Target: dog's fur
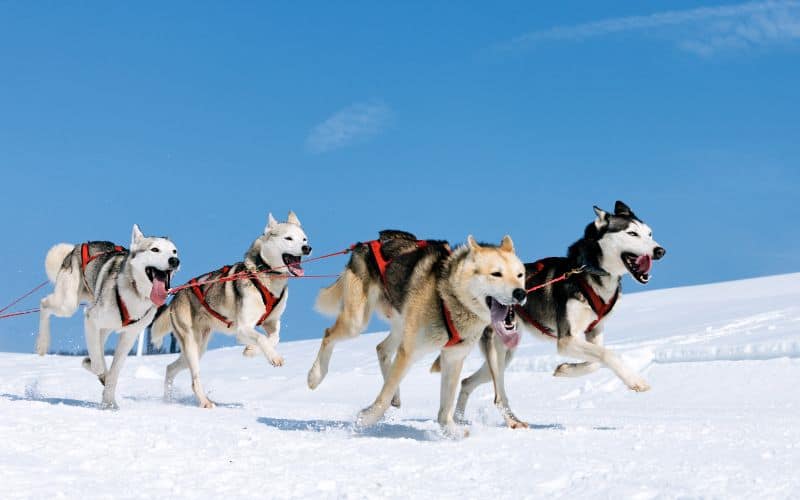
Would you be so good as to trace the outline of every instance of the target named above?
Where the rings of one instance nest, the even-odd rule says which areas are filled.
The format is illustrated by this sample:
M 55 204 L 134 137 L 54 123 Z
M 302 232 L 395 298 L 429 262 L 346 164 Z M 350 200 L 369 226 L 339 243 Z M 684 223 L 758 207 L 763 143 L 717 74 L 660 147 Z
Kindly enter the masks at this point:
M 392 304 L 390 293 L 396 303 L 401 303 L 408 281 L 408 276 L 421 259 L 443 260 L 451 253 L 447 242 L 428 240 L 425 248 L 420 249 L 417 244 L 417 237 L 411 233 L 395 230 L 383 230 L 379 235 L 382 256 L 391 263 L 386 270 L 386 279 L 390 286 L 385 286 L 371 250 L 367 244 L 354 245 L 350 258 L 344 270 L 334 284 L 319 292 L 315 307 L 321 313 L 336 317 L 335 324 L 326 329 L 315 361 L 308 374 L 308 384 L 311 389 L 317 389 L 327 373 L 334 347 L 338 342 L 356 337 L 363 333 L 374 311 L 383 319 L 389 321 L 398 314 Z M 382 342 L 377 349 L 378 358 L 382 368 L 388 367 L 390 357 L 397 347 L 390 342 Z M 395 406 L 400 406 L 399 390 L 391 402 Z
M 391 329 L 389 336 L 377 347 L 384 379 L 384 386 L 373 404 L 359 413 L 358 425 L 372 425 L 381 418 L 397 393 L 400 383 L 413 361 L 434 350 L 441 350 L 442 362 L 441 398 L 438 420 L 446 432 L 458 435 L 458 430 L 453 419 L 453 406 L 462 363 L 472 346 L 492 320 L 492 310 L 488 304 L 496 302 L 509 311 L 512 305 L 524 300 L 524 267 L 514 252 L 512 239 L 506 235 L 499 247 L 478 245 L 470 235 L 466 245 L 458 248 L 451 255 L 445 245 L 439 244 L 400 253 L 393 258 L 387 270 L 385 292 L 368 269 L 356 270 L 367 262 L 363 258 L 354 256 L 337 283 L 322 296 L 327 305 L 336 302 L 328 294 L 338 297 L 342 308 L 334 327 L 326 331 L 322 349 L 332 344 L 332 336 L 350 335 L 359 333 L 374 306 L 379 303 L 390 317 Z M 445 348 L 449 338 L 441 303 L 447 307 L 461 339 L 460 343 Z
M 652 237 L 652 230 L 634 214 L 627 205 L 617 200 L 613 215 L 595 207 L 596 219 L 586 227 L 584 237 L 569 247 L 567 258 L 551 258 L 543 261 L 543 270 L 533 270 L 533 264 L 525 264 L 529 278 L 526 285 L 530 287 L 544 283 L 570 270 L 584 267 L 585 278 L 605 302 L 609 301 L 621 287 L 621 278 L 628 273 L 641 283 L 649 282 L 649 274 L 637 272 L 636 266 L 630 265 L 630 256 L 648 256 L 658 261 L 666 252 Z M 556 342 L 559 354 L 584 360 L 578 363 L 563 363 L 557 367 L 553 376 L 576 377 L 591 373 L 604 365 L 609 368 L 631 389 L 638 392 L 647 391 L 650 387 L 644 379 L 629 368 L 610 350 L 603 347 L 603 328 L 605 318 L 589 333 L 584 332 L 597 317 L 573 277 L 530 293 L 524 309 L 527 314 L 549 329 L 557 336 L 557 340 L 543 333 L 519 317 L 517 321 L 521 328 L 540 338 Z M 504 385 L 503 373 L 514 352 L 487 331 L 481 341 L 480 346 L 486 360 L 479 370 L 463 380 L 456 410 L 456 418 L 462 419 L 469 396 L 477 386 L 492 380 L 495 388 L 495 402 L 510 427 L 528 427 L 510 409 Z
M 193 390 L 201 407 L 210 409 L 215 406 L 205 393 L 200 380 L 199 359 L 205 352 L 213 331 L 236 336 L 238 341 L 247 344 L 244 354 L 251 357 L 261 351 L 273 366 L 282 366 L 284 361 L 275 348 L 279 341 L 280 319 L 288 301 L 287 276 L 300 270 L 299 259 L 312 251 L 297 215 L 290 211 L 286 222 L 278 223 L 270 214 L 263 234 L 256 239 L 247 251 L 243 261 L 232 265 L 228 275 L 243 271 L 257 273 L 257 279 L 276 297 L 283 297 L 261 324 L 257 324 L 266 309 L 257 287 L 248 279 L 243 279 L 202 285 L 206 301 L 211 308 L 232 322 L 230 327 L 211 315 L 190 288 L 179 290 L 169 305 L 159 311 L 151 330 L 152 343 L 159 347 L 164 336 L 173 331 L 182 348 L 179 358 L 167 367 L 164 386 L 164 398 L 170 400 L 175 376 L 188 366 L 191 373 Z M 202 276 L 198 281 L 211 280 L 221 277 L 218 270 Z M 298 265 L 288 266 L 287 258 L 297 259 Z M 257 325 L 264 329 L 266 336 L 256 330 Z
M 139 333 L 153 320 L 158 306 L 151 297 L 151 292 L 161 294 L 159 301 L 165 300 L 171 277 L 179 265 L 176 247 L 168 238 L 145 237 L 135 224 L 132 231 L 130 250 L 116 251 L 113 242 L 89 242 L 90 256 L 98 255 L 82 270 L 81 246 L 62 243 L 51 248 L 46 257 L 45 266 L 48 277 L 55 285 L 54 292 L 41 300 L 40 323 L 36 351 L 41 355 L 47 354 L 50 342 L 50 316 L 68 317 L 74 314 L 82 301 L 88 303 L 85 313 L 85 336 L 89 357 L 84 359 L 83 366 L 96 375 L 104 386 L 102 401 L 103 407 L 116 408 L 115 390 L 121 368 Z M 110 369 L 107 369 L 104 357 L 104 346 L 112 331 L 120 332 L 120 337 Z M 123 300 L 131 319 L 138 320 L 127 326 L 122 326 L 121 312 L 117 300 L 117 294 Z M 153 288 L 153 279 L 160 280 L 157 293 Z

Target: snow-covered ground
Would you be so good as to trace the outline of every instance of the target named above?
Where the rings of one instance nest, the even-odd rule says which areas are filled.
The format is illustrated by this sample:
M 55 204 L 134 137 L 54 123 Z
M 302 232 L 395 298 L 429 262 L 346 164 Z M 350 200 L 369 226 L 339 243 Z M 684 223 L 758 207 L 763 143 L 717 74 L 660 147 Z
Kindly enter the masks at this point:
M 627 295 L 607 324 L 606 339 L 652 383 L 651 392 L 639 394 L 626 390 L 607 369 L 581 379 L 555 379 L 550 374 L 559 360 L 552 345 L 525 338 L 506 379 L 515 412 L 532 424 L 529 430 L 507 430 L 492 404 L 492 390 L 486 385 L 472 396 L 467 416 L 472 420 L 470 437 L 457 441 L 442 438 L 434 421 L 438 403 L 438 377 L 428 373 L 428 362 L 415 365 L 402 387 L 403 407 L 374 429 L 356 430 L 352 423 L 357 411 L 371 402 L 379 389 L 380 377 L 374 349 L 381 336 L 367 335 L 338 347 L 327 380 L 313 393 L 306 387 L 306 374 L 316 352 L 317 340 L 281 344 L 287 365 L 272 369 L 264 359 L 245 359 L 239 348 L 210 351 L 202 361 L 204 385 L 220 406 L 213 410 L 196 409 L 187 374 L 179 377 L 177 403 L 161 402 L 162 373 L 173 355 L 129 359 L 118 386 L 119 412 L 101 411 L 96 406 L 102 390 L 94 377 L 80 367 L 80 358 L 0 354 L 0 498 L 239 498 L 246 497 L 395 498 L 673 498 L 678 497 L 759 498 L 800 498 L 800 274 Z M 473 354 L 464 371 L 479 367 L 480 359 Z

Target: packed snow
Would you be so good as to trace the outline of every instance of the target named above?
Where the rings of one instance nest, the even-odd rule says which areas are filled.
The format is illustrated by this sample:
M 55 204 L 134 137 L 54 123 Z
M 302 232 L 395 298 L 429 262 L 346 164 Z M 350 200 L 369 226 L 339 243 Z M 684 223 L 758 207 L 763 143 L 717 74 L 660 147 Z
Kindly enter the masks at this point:
M 459 498 L 673 498 L 677 497 L 786 498 L 800 496 L 800 390 L 800 273 L 741 281 L 625 295 L 607 323 L 605 340 L 653 386 L 647 394 L 628 391 L 608 369 L 577 380 L 550 376 L 561 359 L 553 345 L 525 337 L 506 377 L 512 409 L 531 424 L 530 430 L 507 430 L 494 406 L 489 384 L 474 392 L 468 408 L 470 437 L 455 441 L 442 436 L 436 423 L 440 378 L 428 372 L 430 358 L 415 365 L 401 387 L 402 409 L 390 411 L 384 423 L 364 430 L 353 427 L 355 413 L 372 401 L 382 384 L 374 348 L 382 336 L 374 333 L 337 346 L 327 378 L 315 392 L 306 387 L 306 377 L 319 341 L 285 342 L 278 347 L 287 362 L 283 368 L 271 368 L 264 358 L 242 358 L 240 347 L 210 351 L 202 360 L 203 383 L 219 406 L 211 411 L 197 408 L 186 371 L 176 382 L 177 400 L 167 404 L 161 400 L 163 371 L 175 354 L 128 359 L 118 386 L 119 411 L 98 410 L 102 387 L 76 357 L 0 354 L 0 486 L 2 498 Z M 466 363 L 464 377 L 482 363 L 476 350 Z

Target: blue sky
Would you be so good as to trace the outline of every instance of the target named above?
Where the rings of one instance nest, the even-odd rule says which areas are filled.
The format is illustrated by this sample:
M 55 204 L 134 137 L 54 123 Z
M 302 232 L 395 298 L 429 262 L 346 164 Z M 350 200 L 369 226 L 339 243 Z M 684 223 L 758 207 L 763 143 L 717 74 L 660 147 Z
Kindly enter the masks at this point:
M 655 267 L 651 289 L 800 271 L 797 190 L 799 186 L 800 3 L 626 2 L 605 5 L 598 2 L 452 4 L 448 2 L 391 3 L 143 2 L 3 2 L 0 7 L 0 207 L 4 237 L 0 246 L 0 306 L 44 279 L 43 255 L 54 242 L 108 239 L 127 244 L 134 221 L 150 234 L 168 234 L 179 247 L 183 263 L 177 282 L 238 260 L 263 227 L 269 210 L 283 220 L 289 208 L 298 212 L 318 256 L 373 237 L 380 228 L 404 228 L 425 237 L 463 241 L 468 233 L 491 242 L 510 232 L 524 261 L 563 253 L 591 219 L 593 203 L 610 209 L 621 198 L 649 223 L 669 254 Z M 322 281 L 293 280 L 282 339 L 319 338 L 330 321 L 312 311 L 313 300 Z M 32 351 L 37 325 L 36 316 L 0 321 L 0 350 Z M 54 320 L 54 348 L 83 345 L 81 314 L 72 320 Z M 346 261 L 344 257 L 306 266 L 309 273 L 336 273 Z M 626 278 L 626 293 L 644 289 Z

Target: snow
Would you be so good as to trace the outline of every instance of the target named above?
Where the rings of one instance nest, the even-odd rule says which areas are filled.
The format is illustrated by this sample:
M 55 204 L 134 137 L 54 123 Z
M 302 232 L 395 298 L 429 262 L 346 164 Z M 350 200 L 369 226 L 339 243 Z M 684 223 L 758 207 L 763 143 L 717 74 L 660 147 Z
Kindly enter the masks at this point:
M 178 400 L 168 405 L 161 401 L 162 375 L 172 355 L 128 359 L 118 386 L 119 412 L 98 410 L 101 388 L 75 357 L 0 354 L 0 481 L 3 498 L 243 498 L 247 497 L 364 498 L 673 498 L 677 497 L 780 498 L 800 497 L 800 390 L 800 273 L 733 282 L 625 295 L 608 322 L 605 339 L 653 385 L 650 393 L 630 393 L 607 369 L 579 379 L 552 378 L 551 372 L 561 359 L 550 344 L 525 337 L 505 380 L 514 411 L 531 423 L 531 430 L 507 430 L 492 404 L 493 396 L 488 384 L 474 392 L 466 415 L 471 419 L 470 437 L 455 441 L 442 437 L 434 420 L 438 406 L 438 376 L 428 373 L 429 359 L 414 366 L 401 388 L 403 406 L 375 428 L 359 430 L 352 425 L 356 412 L 374 399 L 381 381 L 374 348 L 382 336 L 368 335 L 336 347 L 329 375 L 316 392 L 306 388 L 306 377 L 319 341 L 288 342 L 279 346 L 287 364 L 272 369 L 264 359 L 244 359 L 240 347 L 211 351 L 202 359 L 203 382 L 218 409 L 197 409 L 186 374 L 177 379 Z M 482 360 L 473 352 L 463 374 L 478 367 Z

